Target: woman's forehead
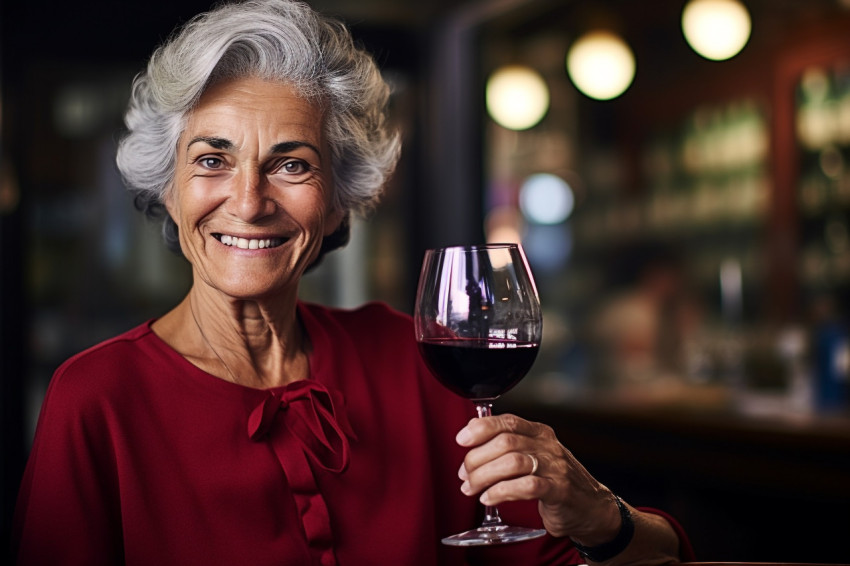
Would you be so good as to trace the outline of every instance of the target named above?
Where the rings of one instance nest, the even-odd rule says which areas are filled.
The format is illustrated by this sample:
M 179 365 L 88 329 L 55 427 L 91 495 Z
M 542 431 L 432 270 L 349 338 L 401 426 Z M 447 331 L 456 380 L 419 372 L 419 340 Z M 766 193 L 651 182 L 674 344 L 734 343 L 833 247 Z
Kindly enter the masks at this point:
M 299 90 L 288 83 L 252 78 L 220 82 L 208 88 L 187 118 L 182 138 L 199 136 L 251 136 L 255 134 L 275 137 L 279 136 L 304 138 L 312 143 L 319 145 L 323 142 L 323 107 L 318 103 L 301 95 Z

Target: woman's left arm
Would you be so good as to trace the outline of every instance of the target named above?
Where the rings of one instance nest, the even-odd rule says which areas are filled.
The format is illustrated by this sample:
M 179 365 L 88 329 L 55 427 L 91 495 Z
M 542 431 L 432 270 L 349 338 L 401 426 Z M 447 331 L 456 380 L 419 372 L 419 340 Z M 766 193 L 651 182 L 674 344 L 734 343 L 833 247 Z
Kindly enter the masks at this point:
M 513 500 L 538 500 L 538 508 L 546 530 L 555 537 L 570 537 L 579 549 L 592 549 L 585 558 L 592 564 L 594 555 L 603 558 L 602 563 L 613 565 L 639 564 L 665 564 L 679 561 L 679 537 L 666 519 L 658 515 L 642 512 L 617 499 L 610 490 L 595 479 L 558 440 L 551 428 L 543 424 L 524 420 L 514 415 L 506 414 L 484 418 L 474 418 L 457 435 L 457 443 L 469 450 L 458 473 L 462 482 L 461 491 L 470 496 L 479 495 L 483 504 L 494 505 Z M 605 560 L 606 550 L 623 545 L 623 550 Z

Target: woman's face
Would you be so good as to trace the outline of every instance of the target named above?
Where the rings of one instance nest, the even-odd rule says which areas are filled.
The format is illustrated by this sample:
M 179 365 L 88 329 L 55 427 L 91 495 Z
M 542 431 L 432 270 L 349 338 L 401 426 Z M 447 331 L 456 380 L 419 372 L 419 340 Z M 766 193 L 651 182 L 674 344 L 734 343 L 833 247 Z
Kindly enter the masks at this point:
M 323 114 L 321 107 L 300 97 L 287 84 L 250 78 L 229 81 L 210 87 L 190 115 L 178 144 L 174 183 L 166 198 L 168 211 L 178 226 L 182 251 L 193 266 L 195 278 L 235 298 L 257 299 L 287 288 L 295 292 L 301 275 L 317 254 L 324 236 L 333 233 L 343 215 L 330 208 L 333 188 L 330 150 L 323 134 Z

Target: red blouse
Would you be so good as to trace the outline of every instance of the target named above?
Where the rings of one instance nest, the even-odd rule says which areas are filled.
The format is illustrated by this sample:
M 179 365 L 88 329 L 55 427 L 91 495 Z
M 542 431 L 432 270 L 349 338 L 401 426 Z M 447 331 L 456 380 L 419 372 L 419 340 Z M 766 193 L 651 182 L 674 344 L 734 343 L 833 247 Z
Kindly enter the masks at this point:
M 544 538 L 519 544 L 472 550 L 441 546 L 439 538 L 475 526 L 480 505 L 460 493 L 457 471 L 464 454 L 454 441 L 455 434 L 473 414 L 471 403 L 447 392 L 428 373 L 417 354 L 410 318 L 375 303 L 350 312 L 300 303 L 298 312 L 314 347 L 310 357 L 311 379 L 270 390 L 256 390 L 218 379 L 191 364 L 150 331 L 150 322 L 71 358 L 57 370 L 46 395 L 19 497 L 14 536 L 19 564 L 260 565 L 340 565 L 566 564 L 582 562 L 567 539 Z M 535 502 L 505 504 L 501 509 L 506 521 L 540 526 Z

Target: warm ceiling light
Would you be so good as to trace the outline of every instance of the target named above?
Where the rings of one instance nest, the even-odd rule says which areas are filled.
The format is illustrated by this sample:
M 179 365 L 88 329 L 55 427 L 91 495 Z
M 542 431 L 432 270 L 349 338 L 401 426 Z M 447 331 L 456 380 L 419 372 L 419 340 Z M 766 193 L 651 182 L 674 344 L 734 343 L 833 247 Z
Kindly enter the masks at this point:
M 699 54 L 708 59 L 718 61 L 729 59 L 738 53 L 749 40 L 751 29 L 751 19 L 747 8 L 736 0 L 692 0 L 683 8 L 682 19 L 682 29 L 688 44 Z
M 615 98 L 621 94 L 630 86 L 635 74 L 635 59 L 629 46 L 618 35 L 605 31 L 595 31 L 580 37 L 569 49 L 566 63 L 569 76 L 578 89 L 589 97 L 599 100 L 607 100 Z
M 499 68 L 491 74 L 486 85 L 486 104 L 488 112 L 492 119 L 502 126 L 512 130 L 525 130 L 538 124 L 548 110 L 550 99 L 549 90 L 542 76 L 534 70 L 524 66 L 510 65 Z

